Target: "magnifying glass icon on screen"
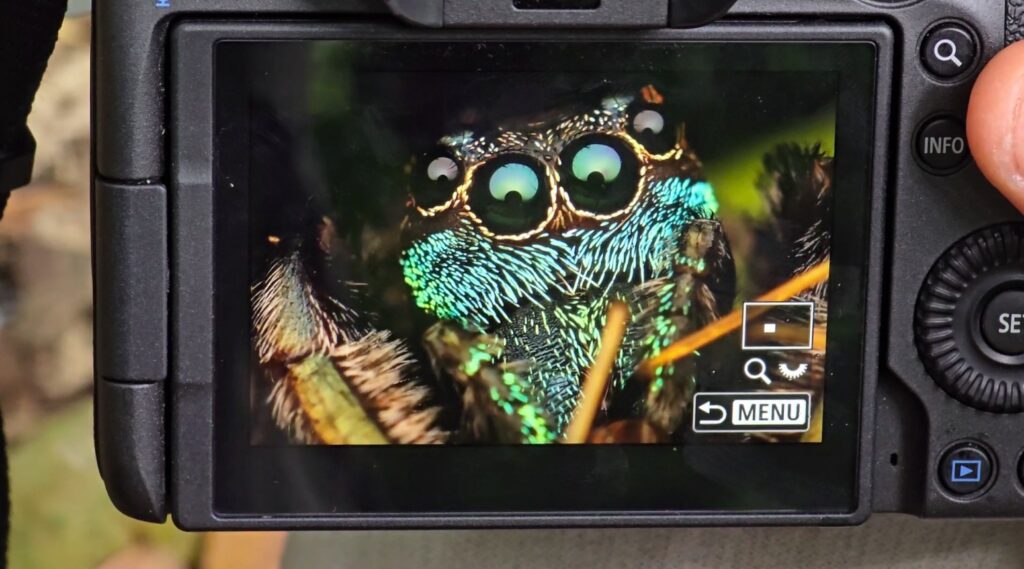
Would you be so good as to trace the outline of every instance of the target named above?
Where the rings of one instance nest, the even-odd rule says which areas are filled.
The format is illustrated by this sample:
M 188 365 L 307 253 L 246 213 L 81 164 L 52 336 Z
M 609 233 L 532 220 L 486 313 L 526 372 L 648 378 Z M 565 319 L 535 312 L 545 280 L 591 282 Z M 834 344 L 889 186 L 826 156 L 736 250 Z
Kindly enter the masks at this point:
M 958 48 L 955 42 L 949 39 L 944 39 L 937 42 L 936 43 L 933 50 L 936 58 L 940 61 L 954 64 L 958 67 L 963 67 L 963 62 L 957 57 Z
M 758 380 L 762 381 L 767 385 L 771 385 L 771 381 L 767 374 L 767 364 L 762 358 L 751 358 L 746 363 L 744 367 L 744 373 L 747 378 L 753 380 Z

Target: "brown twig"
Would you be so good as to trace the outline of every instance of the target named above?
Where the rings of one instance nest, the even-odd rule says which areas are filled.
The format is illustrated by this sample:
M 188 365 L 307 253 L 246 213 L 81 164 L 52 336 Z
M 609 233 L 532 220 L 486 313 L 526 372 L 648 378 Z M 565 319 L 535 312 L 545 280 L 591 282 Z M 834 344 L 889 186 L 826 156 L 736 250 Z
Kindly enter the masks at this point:
M 605 326 L 602 332 L 600 349 L 594 362 L 588 371 L 582 387 L 580 398 L 574 415 L 564 435 L 564 442 L 568 444 L 582 444 L 586 442 L 606 391 L 607 385 L 624 337 L 630 316 L 629 309 L 625 303 L 617 301 L 610 303 Z
M 683 358 L 734 331 L 742 326 L 743 311 L 736 310 L 672 344 L 658 355 L 643 362 L 636 370 L 640 377 L 651 377 L 658 368 Z M 786 301 L 828 279 L 830 268 L 830 261 L 826 261 L 794 277 L 780 286 L 757 298 L 755 302 L 781 302 Z

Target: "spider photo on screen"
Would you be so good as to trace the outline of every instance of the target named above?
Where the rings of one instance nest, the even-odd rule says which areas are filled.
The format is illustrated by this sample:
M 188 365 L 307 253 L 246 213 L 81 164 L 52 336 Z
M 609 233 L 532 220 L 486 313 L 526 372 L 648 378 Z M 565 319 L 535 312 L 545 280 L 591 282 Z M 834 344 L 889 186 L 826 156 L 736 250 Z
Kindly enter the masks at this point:
M 696 150 L 688 143 L 686 119 L 671 104 L 673 90 L 649 83 L 634 88 L 604 81 L 558 103 L 484 122 L 477 107 L 452 111 L 467 127 L 436 133 L 435 142 L 390 168 L 402 185 L 392 201 L 400 201 L 401 219 L 376 231 L 349 232 L 344 196 L 326 205 L 310 206 L 306 230 L 253 235 L 268 262 L 252 276 L 252 326 L 256 392 L 253 401 L 289 442 L 304 444 L 459 444 L 678 443 L 684 439 L 697 386 L 720 381 L 735 365 L 736 324 L 727 317 L 745 301 L 774 290 L 781 300 L 813 300 L 822 343 L 797 377 L 780 376 L 766 390 L 822 390 L 832 160 L 819 144 L 781 143 L 759 157 L 759 176 L 748 183 L 769 214 L 755 221 L 722 212 L 721 189 L 710 182 Z M 745 252 L 740 263 L 732 252 L 733 228 Z M 376 192 L 339 181 L 337 186 L 354 193 Z M 760 440 L 800 440 L 776 434 Z

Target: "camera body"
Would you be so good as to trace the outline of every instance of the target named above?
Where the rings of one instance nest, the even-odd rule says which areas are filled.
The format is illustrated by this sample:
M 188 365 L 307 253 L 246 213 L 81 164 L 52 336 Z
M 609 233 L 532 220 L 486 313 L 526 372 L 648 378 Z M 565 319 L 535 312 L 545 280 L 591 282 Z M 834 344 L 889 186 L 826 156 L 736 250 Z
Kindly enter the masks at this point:
M 874 512 L 904 512 L 924 517 L 1007 518 L 1024 515 L 1024 346 L 1024 222 L 969 161 L 963 122 L 973 77 L 988 58 L 1019 37 L 1024 15 L 1014 3 L 941 0 L 741 0 L 737 2 L 497 0 L 255 0 L 248 2 L 157 0 L 129 5 L 97 1 L 94 18 L 94 251 L 96 315 L 96 438 L 100 469 L 114 504 L 131 517 L 160 522 L 169 514 L 185 529 L 284 528 L 814 524 L 855 525 Z M 694 274 L 710 294 L 732 293 L 704 324 L 672 340 L 698 339 L 735 308 L 734 347 L 696 350 L 714 369 L 696 369 L 674 420 L 661 424 L 641 400 L 604 396 L 586 443 L 602 437 L 622 444 L 518 446 L 465 418 L 477 377 L 472 373 L 407 406 L 403 424 L 357 416 L 386 442 L 449 441 L 441 446 L 371 444 L 357 438 L 319 390 L 316 410 L 302 392 L 311 380 L 298 369 L 320 355 L 349 371 L 350 330 L 325 324 L 329 341 L 298 356 L 283 347 L 285 312 L 321 295 L 320 275 L 333 274 L 326 288 L 355 279 L 336 266 L 368 258 L 355 235 L 387 242 L 355 201 L 418 168 L 388 154 L 421 131 L 450 142 L 442 154 L 428 156 L 422 172 L 434 182 L 462 181 L 453 199 L 431 202 L 416 190 L 401 227 L 414 245 L 394 245 L 416 304 L 443 324 L 451 292 L 435 293 L 428 283 L 469 283 L 479 260 L 460 266 L 464 281 L 410 267 L 437 230 L 415 220 L 438 220 L 456 205 L 503 245 L 554 233 L 575 247 L 616 220 L 602 197 L 586 203 L 588 157 L 607 185 L 632 170 L 646 185 L 627 207 L 654 212 L 645 195 L 669 183 L 651 173 L 703 164 L 719 194 L 696 205 L 679 226 L 680 236 L 721 221 L 737 262 L 728 268 L 715 241 L 696 258 L 722 269 L 673 272 L 675 286 Z M 812 99 L 828 115 L 834 140 L 812 166 L 819 198 L 827 193 L 832 284 L 799 288 L 772 301 L 768 286 L 744 297 L 743 279 L 755 279 L 759 249 L 744 254 L 744 239 L 761 239 L 722 181 L 739 168 L 735 147 L 817 122 L 793 109 Z M 427 117 L 450 114 L 469 124 L 490 107 L 531 105 L 546 118 L 501 123 L 491 151 L 467 135 L 456 144 Z M 476 199 L 475 183 L 487 175 L 490 194 L 528 199 L 550 186 L 553 203 L 537 210 L 543 232 L 494 228 L 520 222 Z M 591 115 L 574 108 L 549 121 L 546 113 L 584 98 L 582 85 L 632 84 L 637 67 L 660 84 L 629 100 L 605 96 Z M 459 329 L 431 326 L 392 361 L 424 357 L 417 370 L 444 368 L 432 346 L 458 347 Z M 651 107 L 696 91 L 683 136 L 657 151 L 640 136 L 661 133 L 669 113 Z M 756 344 L 795 322 L 810 329 L 809 360 L 795 359 L 773 338 L 766 353 Z M 553 404 L 542 411 L 552 442 L 569 440 L 583 403 L 560 422 Z M 809 319 L 754 317 L 759 305 L 810 305 Z M 442 430 L 395 434 L 435 404 Z M 359 383 L 339 371 L 342 383 L 330 396 L 350 388 L 364 410 L 374 406 Z M 407 320 L 385 309 L 374 318 L 399 339 Z M 323 207 L 296 187 L 357 187 L 331 192 Z M 506 97 L 525 82 L 561 95 Z M 772 285 L 795 286 L 814 272 L 806 266 Z M 515 369 L 498 351 L 493 362 L 512 386 Z M 356 370 L 379 382 L 396 366 Z M 275 289 L 293 269 L 300 271 L 294 289 Z M 657 369 L 651 357 L 613 366 Z M 792 102 L 764 103 L 773 92 L 792 93 Z M 632 375 L 603 393 L 629 393 Z M 503 325 L 459 328 L 495 336 Z M 547 141 L 553 156 L 516 138 Z M 509 333 L 497 346 L 509 353 L 519 337 Z M 794 388 L 809 368 L 819 383 Z M 744 116 L 719 133 L 714 124 Z M 595 375 L 590 359 L 576 376 Z M 524 404 L 513 414 L 525 430 Z M 382 339 L 373 350 L 400 349 Z M 700 92 L 705 78 L 721 90 Z M 542 266 L 539 256 L 516 271 Z M 715 384 L 715 373 L 739 378 Z M 800 414 L 791 430 L 784 414 Z M 611 311 L 595 329 L 610 328 Z M 465 298 L 489 298 L 474 288 Z M 377 391 L 407 385 L 398 379 Z

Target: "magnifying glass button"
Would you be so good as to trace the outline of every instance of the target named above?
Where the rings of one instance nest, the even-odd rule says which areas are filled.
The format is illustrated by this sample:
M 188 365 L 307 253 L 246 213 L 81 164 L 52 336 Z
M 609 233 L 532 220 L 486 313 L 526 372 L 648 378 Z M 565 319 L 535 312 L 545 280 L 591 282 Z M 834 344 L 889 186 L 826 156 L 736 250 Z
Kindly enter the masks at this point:
M 943 23 L 935 26 L 928 31 L 922 43 L 921 57 L 923 66 L 931 73 L 936 76 L 947 79 L 956 77 L 969 71 L 973 66 L 978 54 L 978 49 L 975 37 L 968 29 L 961 25 L 949 23 Z

